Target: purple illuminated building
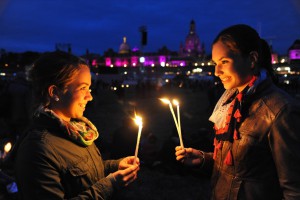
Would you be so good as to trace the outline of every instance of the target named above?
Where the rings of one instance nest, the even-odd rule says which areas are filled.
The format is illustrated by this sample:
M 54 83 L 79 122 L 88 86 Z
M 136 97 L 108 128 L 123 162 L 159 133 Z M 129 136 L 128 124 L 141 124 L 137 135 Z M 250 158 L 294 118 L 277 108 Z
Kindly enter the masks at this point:
M 140 66 L 149 67 L 180 67 L 191 66 L 198 62 L 203 62 L 205 58 L 205 54 L 204 45 L 200 43 L 200 40 L 196 32 L 196 25 L 193 19 L 190 23 L 190 29 L 188 35 L 186 36 L 185 43 L 181 44 L 178 52 L 169 50 L 168 48 L 164 46 L 156 52 L 146 53 L 147 52 L 142 52 L 136 47 L 132 49 L 130 47 L 126 42 L 126 37 L 123 38 L 123 42 L 120 46 L 118 52 L 115 52 L 111 49 L 110 49 L 104 53 L 104 63 L 106 67 L 136 67 Z
M 142 66 L 145 67 L 191 67 L 193 68 L 209 66 L 210 64 L 210 56 L 206 55 L 204 44 L 201 41 L 196 31 L 196 25 L 194 20 L 191 20 L 188 32 L 183 43 L 180 44 L 178 51 L 173 51 L 164 46 L 156 52 L 142 52 L 138 47 L 131 48 L 129 44 L 126 41 L 126 37 L 123 38 L 123 42 L 120 46 L 118 52 L 116 52 L 112 49 L 108 49 L 104 54 L 103 58 L 103 62 L 99 63 L 101 66 L 122 68 L 127 67 L 133 68 Z M 298 38 L 294 43 L 288 50 L 288 55 L 278 55 L 272 48 L 272 44 L 270 47 L 272 54 L 272 61 L 273 65 L 290 64 L 296 66 L 300 65 L 300 41 Z
M 294 60 L 300 60 L 300 40 L 296 40 L 293 44 L 288 50 L 289 57 L 291 61 Z
M 190 24 L 190 28 L 189 33 L 186 37 L 185 43 L 180 45 L 179 55 L 182 57 L 200 57 L 204 56 L 204 45 L 201 45 L 200 40 L 196 32 L 196 26 L 194 20 L 192 20 Z

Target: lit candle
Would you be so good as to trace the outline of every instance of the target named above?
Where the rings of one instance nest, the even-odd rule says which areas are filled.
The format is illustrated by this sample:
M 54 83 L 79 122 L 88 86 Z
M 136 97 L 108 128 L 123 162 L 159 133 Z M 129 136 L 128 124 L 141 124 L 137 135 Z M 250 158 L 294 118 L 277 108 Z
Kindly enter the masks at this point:
M 135 120 L 135 122 L 138 126 L 139 127 L 138 132 L 136 147 L 135 151 L 135 155 L 134 162 L 133 164 L 137 164 L 136 163 L 138 152 L 140 141 L 142 129 L 143 126 L 142 119 L 140 116 L 135 116 L 134 122 Z
M 7 154 L 11 149 L 12 148 L 12 144 L 9 142 L 5 144 L 7 145 L 4 146 L 4 152 L 2 156 L 2 158 L 5 158 Z
M 180 145 L 184 148 L 181 135 L 181 130 L 179 129 L 181 129 L 177 119 L 176 118 L 172 105 L 172 104 L 169 99 L 161 98 L 163 99 L 160 99 L 163 103 L 168 104 L 172 115 L 174 120 L 175 124 L 179 137 L 180 141 Z M 177 109 L 177 113 L 179 114 L 179 109 Z M 174 104 L 174 101 L 173 102 Z M 179 103 L 178 104 L 179 106 Z M 179 115 L 178 116 L 179 118 Z
M 163 103 L 168 104 L 172 115 L 175 123 L 175 125 L 177 129 L 178 132 L 178 127 L 179 129 L 176 117 L 171 103 L 169 99 L 161 98 L 163 99 L 160 99 Z
M 173 103 L 176 107 L 177 105 L 177 119 L 178 129 L 178 133 L 180 141 L 180 145 L 183 149 L 184 147 L 182 138 L 181 125 L 180 118 L 179 103 L 175 98 L 173 101 Z

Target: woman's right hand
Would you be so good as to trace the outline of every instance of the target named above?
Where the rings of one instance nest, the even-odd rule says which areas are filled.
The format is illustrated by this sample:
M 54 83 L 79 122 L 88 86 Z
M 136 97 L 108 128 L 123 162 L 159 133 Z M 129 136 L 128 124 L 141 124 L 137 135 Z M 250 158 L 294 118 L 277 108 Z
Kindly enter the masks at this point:
M 111 174 L 113 175 L 117 185 L 120 187 L 124 187 L 128 185 L 132 182 L 137 178 L 137 173 L 139 169 L 139 167 L 137 164 L 129 167 L 128 168 L 119 170 Z
M 204 157 L 203 152 L 200 151 L 192 148 L 182 148 L 181 146 L 177 146 L 175 149 L 176 160 L 179 161 L 188 166 L 192 166 L 201 165 L 204 160 Z

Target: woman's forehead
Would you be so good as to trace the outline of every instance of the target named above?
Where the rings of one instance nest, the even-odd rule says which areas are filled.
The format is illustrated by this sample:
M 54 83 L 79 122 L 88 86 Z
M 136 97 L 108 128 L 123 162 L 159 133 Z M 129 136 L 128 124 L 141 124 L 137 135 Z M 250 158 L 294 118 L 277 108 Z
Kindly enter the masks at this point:
M 89 67 L 85 65 L 82 65 L 72 76 L 71 80 L 70 81 L 67 85 L 68 86 L 73 86 L 77 87 L 77 86 L 85 84 L 86 85 L 91 85 L 91 76 Z

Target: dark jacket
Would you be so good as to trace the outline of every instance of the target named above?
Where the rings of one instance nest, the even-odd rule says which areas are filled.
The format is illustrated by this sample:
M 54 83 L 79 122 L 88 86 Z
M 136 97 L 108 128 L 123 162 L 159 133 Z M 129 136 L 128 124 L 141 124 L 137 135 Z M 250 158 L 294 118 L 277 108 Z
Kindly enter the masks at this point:
M 16 179 L 19 191 L 19 195 L 20 199 L 28 200 L 63 199 L 109 199 L 114 189 L 111 179 L 106 177 L 109 173 L 118 170 L 119 160 L 103 161 L 100 153 L 97 147 L 93 144 L 87 147 L 76 144 L 69 139 L 65 128 L 61 127 L 58 122 L 43 114 L 41 114 L 34 122 L 33 126 L 21 143 L 18 148 L 16 161 L 15 165 Z
M 229 142 L 224 142 L 222 149 L 218 151 L 216 159 L 213 162 L 211 153 L 205 153 L 207 163 L 214 162 L 212 181 L 212 199 L 223 200 L 248 199 L 246 200 L 287 199 L 300 199 L 300 125 L 300 104 L 293 99 L 283 91 L 279 89 L 269 80 L 264 80 L 256 89 L 254 94 L 245 99 L 242 110 L 243 116 L 243 121 L 238 129 L 240 135 L 240 139 Z M 224 160 L 230 148 L 232 150 L 233 166 L 224 164 Z

